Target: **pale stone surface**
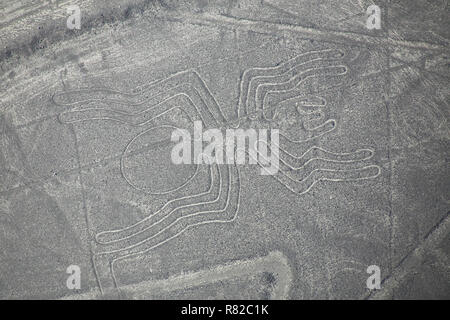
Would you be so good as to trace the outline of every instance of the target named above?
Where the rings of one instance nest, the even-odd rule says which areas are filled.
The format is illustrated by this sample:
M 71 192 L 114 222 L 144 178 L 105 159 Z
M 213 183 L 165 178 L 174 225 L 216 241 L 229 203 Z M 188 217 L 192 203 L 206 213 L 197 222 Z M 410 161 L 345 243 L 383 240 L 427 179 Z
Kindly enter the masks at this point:
M 24 1 L 0 1 L 0 298 L 99 298 L 99 281 L 106 297 L 115 296 L 114 279 L 124 298 L 274 298 L 273 289 L 289 288 L 283 299 L 406 298 L 450 298 L 449 195 L 449 35 L 448 5 L 443 1 L 388 1 L 382 2 L 382 30 L 367 30 L 365 11 L 372 1 L 297 0 L 147 1 L 142 0 L 72 1 L 82 9 L 81 31 L 66 29 L 66 2 Z M 271 176 L 261 176 L 256 166 L 221 167 L 222 176 L 201 165 L 192 182 L 176 192 L 157 196 L 148 191 L 174 189 L 197 172 L 195 166 L 174 166 L 170 160 L 170 130 L 151 126 L 174 125 L 189 128 L 191 114 L 205 117 L 208 127 L 232 128 L 236 123 L 236 109 L 243 92 L 240 82 L 246 70 L 264 67 L 269 78 L 251 81 L 250 101 L 257 101 L 257 84 L 280 84 L 297 75 L 303 66 L 298 64 L 283 77 L 272 68 L 305 56 L 318 59 L 333 51 L 346 53 L 343 58 L 308 63 L 313 74 L 326 65 L 327 74 L 308 78 L 289 92 L 280 87 L 266 96 L 267 107 L 281 109 L 273 125 L 294 139 L 309 137 L 312 128 L 328 120 L 335 125 L 303 143 L 282 145 L 292 154 L 300 155 L 313 148 L 297 166 L 305 166 L 295 177 L 302 180 L 313 174 L 295 193 Z M 229 204 L 219 218 L 229 222 L 195 225 L 197 217 L 175 220 L 183 215 L 222 208 L 225 203 L 208 204 L 194 199 L 183 200 L 165 220 L 148 217 L 173 199 L 208 191 L 211 175 L 231 191 Z M 368 265 L 379 265 L 383 280 L 381 291 L 371 293 L 366 287 Z M 82 269 L 81 289 L 74 292 L 66 287 L 67 267 L 74 264 Z M 174 97 L 186 95 L 161 106 L 179 106 L 150 121 L 158 112 L 149 111 L 161 97 Z M 307 109 L 312 100 L 318 119 L 307 122 L 295 112 Z M 259 119 L 240 123 L 242 128 L 261 128 L 267 125 Z M 202 275 L 214 279 L 197 285 L 189 279 Z M 320 181 L 327 173 L 348 181 Z M 227 120 L 218 125 L 214 121 L 221 111 Z M 119 255 L 99 255 L 109 250 L 119 250 Z M 260 262 L 265 266 L 250 272 L 251 266 Z M 100 242 L 121 238 L 126 239 L 105 245 Z M 201 98 L 212 113 L 202 110 Z M 116 234 L 101 232 L 128 228 Z M 197 114 L 186 97 L 199 107 Z M 114 260 L 112 273 L 106 265 Z M 139 233 L 141 224 L 149 229 Z M 223 267 L 228 275 L 221 279 Z

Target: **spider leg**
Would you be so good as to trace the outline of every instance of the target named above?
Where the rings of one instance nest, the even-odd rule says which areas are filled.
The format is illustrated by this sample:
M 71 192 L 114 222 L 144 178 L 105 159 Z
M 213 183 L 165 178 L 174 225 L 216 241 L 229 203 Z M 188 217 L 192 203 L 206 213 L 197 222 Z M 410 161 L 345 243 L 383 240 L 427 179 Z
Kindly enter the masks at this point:
M 311 51 L 297 56 L 279 65 L 274 67 L 252 68 L 245 71 L 242 75 L 240 83 L 240 95 L 237 107 L 237 113 L 239 118 L 241 110 L 244 110 L 246 116 L 255 111 L 256 110 L 248 110 L 250 105 L 254 106 L 254 102 L 249 101 L 254 100 L 257 87 L 263 83 L 268 82 L 273 82 L 278 77 L 289 74 L 294 74 L 302 70 L 301 68 L 307 69 L 310 64 L 312 63 L 324 60 L 333 60 L 342 58 L 345 54 L 340 50 L 330 49 L 328 50 Z
M 325 119 L 324 107 L 326 107 L 327 102 L 324 98 L 316 96 L 306 96 L 300 95 L 283 101 L 276 107 L 273 120 L 271 126 L 275 126 L 280 129 L 280 137 L 285 144 L 290 149 L 295 149 L 298 145 L 310 141 L 334 130 L 336 126 L 336 119 Z
M 156 233 L 178 216 L 183 216 L 184 212 L 188 212 L 205 205 L 217 202 L 221 195 L 223 182 L 221 169 L 217 165 L 209 166 L 210 176 L 210 185 L 206 191 L 198 194 L 175 198 L 165 203 L 163 207 L 136 223 L 121 229 L 111 230 L 101 232 L 96 235 L 96 240 L 98 244 L 104 246 L 119 243 L 119 246 L 124 244 L 130 239 L 138 239 L 140 235 L 144 234 L 144 237 L 148 237 L 149 234 Z
M 136 91 L 139 93 L 123 93 L 108 89 L 88 89 L 59 92 L 53 96 L 53 100 L 57 105 L 74 106 L 76 108 L 60 113 L 59 118 L 62 123 L 72 123 L 91 120 L 112 120 L 134 126 L 144 126 L 153 120 L 176 108 L 180 108 L 187 113 L 194 119 L 201 119 L 205 126 L 222 126 L 226 120 L 217 102 L 197 72 L 189 70 L 171 76 L 166 79 L 157 81 Z M 126 105 L 128 109 L 114 108 L 110 106 L 119 106 Z M 79 108 L 84 105 L 89 107 Z
M 346 153 L 337 153 L 328 151 L 318 147 L 313 147 L 298 157 L 280 148 L 279 170 L 271 173 L 274 178 L 289 190 L 300 195 L 309 192 L 314 185 L 320 181 L 344 182 L 353 181 L 358 181 L 376 178 L 380 174 L 381 170 L 380 166 L 367 164 L 365 162 L 373 157 L 374 152 L 370 149 L 361 149 L 354 152 Z M 268 161 L 262 162 L 259 160 L 260 165 Z M 264 164 L 262 170 L 266 170 Z
M 257 87 L 255 95 L 255 102 L 252 104 L 255 114 L 261 114 L 262 118 L 269 121 L 273 119 L 273 116 L 276 111 L 272 110 L 268 114 L 266 106 L 266 99 L 269 93 L 282 94 L 291 92 L 297 89 L 298 86 L 313 78 L 331 76 L 331 77 L 344 75 L 347 71 L 347 67 L 343 65 L 339 65 L 331 62 L 322 62 L 307 69 L 297 73 L 293 76 L 286 75 L 278 77 L 275 82 L 262 84 Z
M 236 219 L 240 203 L 240 174 L 237 166 L 223 166 L 228 172 L 226 181 L 221 183 L 221 190 L 217 199 L 214 203 L 196 203 L 187 210 L 181 207 L 175 210 L 177 213 L 157 229 L 149 230 L 151 229 L 143 230 L 137 237 L 140 241 L 136 242 L 137 239 L 132 239 L 133 244 L 126 247 L 122 244 L 114 249 L 108 248 L 104 251 L 97 253 L 109 267 L 113 279 L 112 283 L 115 287 L 119 286 L 115 271 L 117 263 L 123 260 L 138 257 L 162 246 L 168 242 L 176 238 L 185 232 L 197 226 L 208 224 L 230 223 Z

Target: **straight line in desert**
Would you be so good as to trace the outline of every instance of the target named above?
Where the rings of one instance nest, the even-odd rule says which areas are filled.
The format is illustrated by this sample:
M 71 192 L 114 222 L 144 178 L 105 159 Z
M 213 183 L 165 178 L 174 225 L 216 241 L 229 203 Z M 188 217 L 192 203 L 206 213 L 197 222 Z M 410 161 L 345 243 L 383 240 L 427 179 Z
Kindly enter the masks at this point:
M 287 259 L 284 254 L 278 251 L 272 251 L 268 255 L 247 260 L 239 260 L 232 263 L 217 266 L 213 268 L 196 271 L 170 277 L 167 279 L 145 281 L 135 284 L 122 286 L 120 290 L 126 292 L 130 292 L 145 296 L 147 292 L 151 298 L 152 293 L 167 292 L 206 285 L 228 280 L 269 272 L 274 274 L 277 280 L 271 293 L 271 299 L 288 299 L 290 287 L 292 279 L 292 273 Z M 95 299 L 98 295 L 98 291 L 91 291 L 82 294 L 63 297 L 62 299 L 76 300 Z
M 265 33 L 269 34 L 278 33 L 282 34 L 287 32 L 292 33 L 303 34 L 311 39 L 325 41 L 347 41 L 366 44 L 372 47 L 380 47 L 382 48 L 387 46 L 400 47 L 425 50 L 449 50 L 444 46 L 426 42 L 395 39 L 383 36 L 375 36 L 352 32 L 328 30 L 323 30 L 291 24 L 287 24 L 238 18 L 220 14 L 204 13 L 196 16 L 188 15 L 182 17 L 187 21 L 196 24 L 210 24 L 220 26 L 228 26 L 234 28 L 238 28 L 241 30 L 246 30 Z
M 391 275 L 388 276 L 383 282 L 381 286 L 381 290 L 373 292 L 365 297 L 365 299 L 381 300 L 386 299 L 392 299 L 394 294 L 394 290 L 407 280 L 422 263 L 427 253 L 431 251 L 434 248 L 448 236 L 450 228 L 450 212 L 447 213 L 436 226 L 432 228 L 428 234 L 424 238 L 421 244 L 404 257 L 398 265 L 394 269 Z

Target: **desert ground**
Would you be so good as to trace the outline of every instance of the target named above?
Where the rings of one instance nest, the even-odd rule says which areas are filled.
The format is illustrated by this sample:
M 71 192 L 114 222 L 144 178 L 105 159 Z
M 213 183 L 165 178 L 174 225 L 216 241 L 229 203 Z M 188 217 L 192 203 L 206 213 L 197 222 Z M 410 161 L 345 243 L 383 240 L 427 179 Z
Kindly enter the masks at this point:
M 448 1 L 290 0 L 66 0 L 0 0 L 0 299 L 450 299 L 450 120 L 450 10 Z M 191 133 L 193 120 L 202 121 L 206 129 L 277 129 L 280 133 L 280 169 L 275 175 L 261 175 L 259 165 L 245 164 L 175 165 L 171 159 L 173 128 L 183 128 Z M 374 4 L 381 8 L 380 29 L 368 29 L 366 9 Z M 381 272 L 380 289 L 367 288 L 368 267 L 376 265 Z M 76 265 L 81 270 L 79 287 L 69 288 L 67 267 Z M 68 28 L 69 6 L 79 6 L 81 28 Z

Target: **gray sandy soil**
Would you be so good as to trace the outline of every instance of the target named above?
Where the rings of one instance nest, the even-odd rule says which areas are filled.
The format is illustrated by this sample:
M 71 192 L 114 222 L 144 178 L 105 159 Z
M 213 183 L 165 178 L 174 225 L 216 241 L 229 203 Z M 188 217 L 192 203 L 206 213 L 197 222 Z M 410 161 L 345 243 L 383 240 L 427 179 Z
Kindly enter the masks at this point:
M 102 298 L 155 299 L 450 299 L 450 277 L 449 56 L 450 26 L 448 1 L 381 1 L 381 30 L 366 29 L 366 8 L 374 2 L 365 0 L 195 0 L 10 1 L 0 0 L 0 299 L 98 299 Z M 173 165 L 169 125 L 192 130 L 192 119 L 204 119 L 207 128 L 269 128 L 265 121 L 247 118 L 242 108 L 237 122 L 239 101 L 248 95 L 249 114 L 258 101 L 260 89 L 270 91 L 263 103 L 275 119 L 269 124 L 298 143 L 280 139 L 281 147 L 297 159 L 281 154 L 297 170 L 282 168 L 293 180 L 261 174 L 258 165 L 220 166 Z M 69 30 L 66 25 L 68 5 L 78 5 L 81 11 L 81 30 Z M 381 290 L 369 290 L 366 286 L 369 265 L 378 265 L 381 271 Z M 66 285 L 69 265 L 80 266 L 81 289 L 70 290 Z M 286 82 L 303 72 L 312 74 L 290 88 Z M 262 72 L 244 88 L 245 75 Z M 211 187 L 211 197 L 192 197 Z M 218 201 L 208 204 L 215 191 Z

